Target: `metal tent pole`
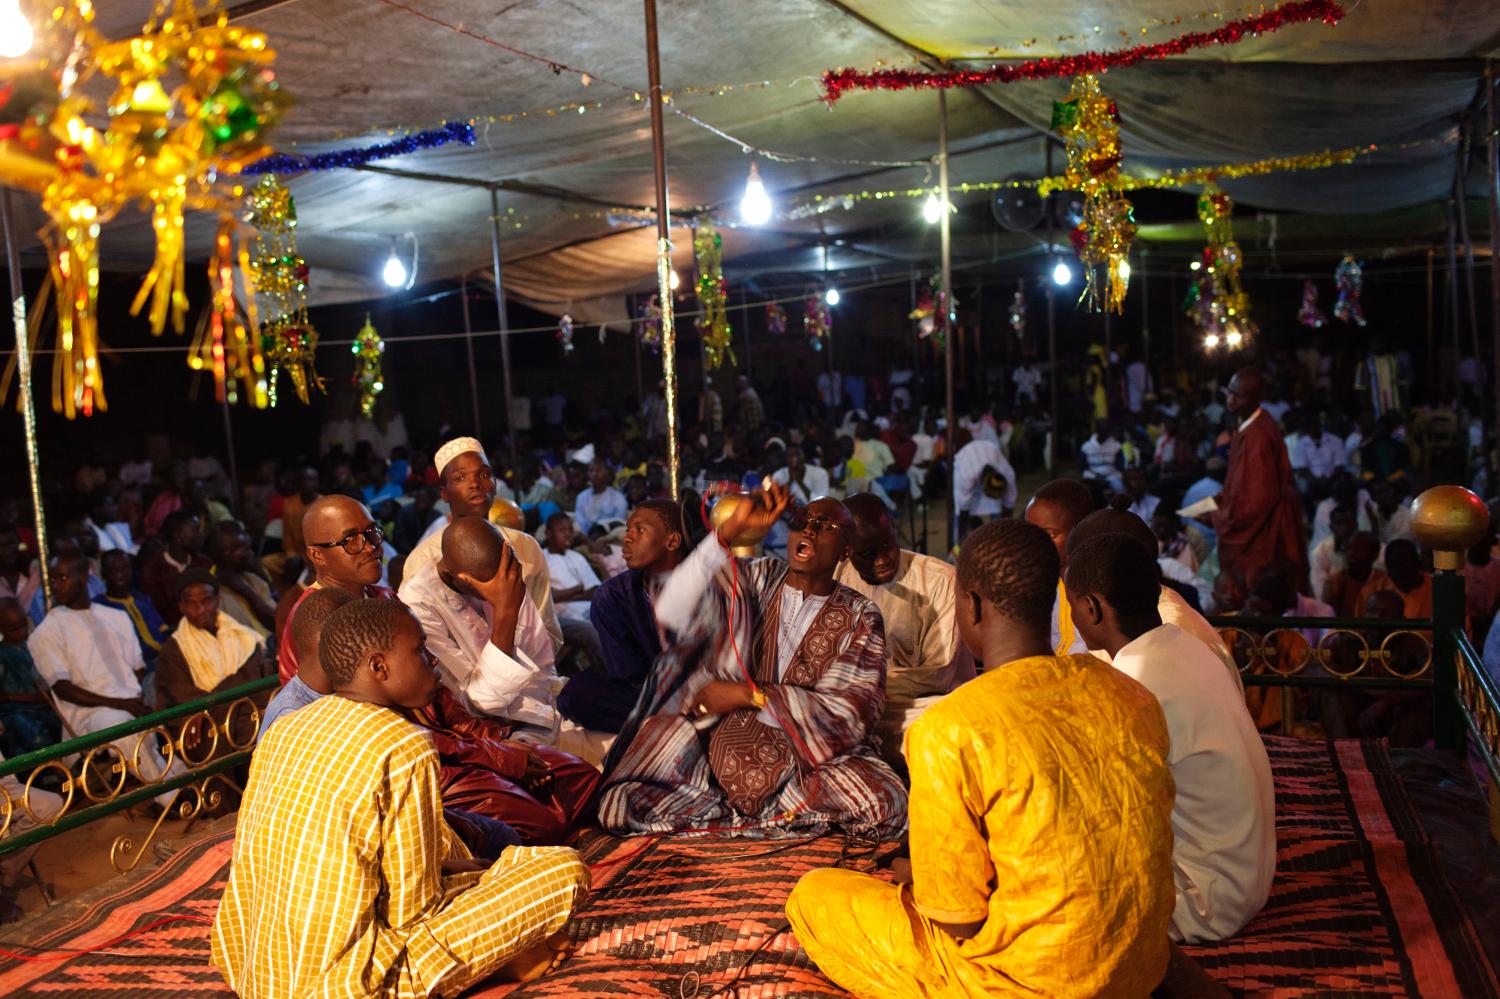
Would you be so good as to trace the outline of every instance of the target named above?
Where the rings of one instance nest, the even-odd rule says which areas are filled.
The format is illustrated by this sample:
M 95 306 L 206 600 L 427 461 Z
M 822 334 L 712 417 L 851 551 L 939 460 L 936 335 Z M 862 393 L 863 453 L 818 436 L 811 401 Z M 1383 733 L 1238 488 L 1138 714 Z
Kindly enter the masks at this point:
M 675 319 L 670 277 L 672 273 L 669 212 L 664 141 L 664 131 L 656 5 L 655 0 L 644 0 L 645 28 L 649 86 L 648 95 L 650 111 L 656 206 L 657 252 L 657 274 L 662 316 L 661 342 L 665 391 L 668 444 L 668 470 L 670 490 L 674 500 L 680 498 L 680 464 L 677 423 L 677 388 Z
M 483 431 L 477 384 L 477 377 L 467 280 L 467 274 L 461 277 L 461 296 L 463 300 L 463 315 L 466 351 L 474 433 L 478 439 L 483 440 Z M 502 345 L 505 340 L 502 335 Z
M 1496 410 L 1496 418 L 1500 421 L 1500 135 L 1498 133 L 1496 102 L 1500 89 L 1496 85 L 1493 61 L 1487 60 L 1485 70 L 1487 101 L 1486 157 L 1488 166 L 1491 257 L 1491 303 L 1493 371 L 1490 387 Z
M 0 192 L 0 219 L 3 225 L 12 304 L 13 327 L 16 339 L 17 371 L 30 485 L 42 586 L 45 605 L 50 609 L 52 605 L 47 536 L 40 478 L 35 409 L 32 391 L 32 372 L 30 348 L 27 329 L 27 315 L 20 263 L 13 222 L 13 194 L 9 187 Z
M 948 551 L 958 543 L 958 513 L 956 501 L 955 450 L 955 413 L 953 355 L 950 204 L 949 173 L 947 146 L 947 122 L 946 91 L 939 90 L 939 177 L 941 210 L 940 225 L 941 265 L 941 312 L 944 348 L 946 428 L 945 437 L 949 469 L 949 500 Z
M 492 185 L 489 190 L 491 208 L 492 254 L 497 313 L 499 326 L 505 411 L 503 424 L 507 432 L 509 464 L 513 469 L 517 462 L 517 441 L 512 419 L 512 376 L 508 336 L 508 317 L 504 294 L 500 244 L 500 233 L 498 189 Z

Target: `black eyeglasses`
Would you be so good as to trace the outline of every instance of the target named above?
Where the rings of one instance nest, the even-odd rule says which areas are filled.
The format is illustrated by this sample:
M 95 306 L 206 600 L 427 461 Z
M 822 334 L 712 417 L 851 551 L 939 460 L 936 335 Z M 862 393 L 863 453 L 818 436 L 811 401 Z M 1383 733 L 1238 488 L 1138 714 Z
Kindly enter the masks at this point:
M 310 547 L 325 549 L 341 547 L 345 553 L 352 556 L 361 554 L 368 548 L 380 549 L 383 545 L 385 535 L 378 525 L 372 524 L 362 530 L 351 533 L 334 541 L 322 543 L 307 542 Z

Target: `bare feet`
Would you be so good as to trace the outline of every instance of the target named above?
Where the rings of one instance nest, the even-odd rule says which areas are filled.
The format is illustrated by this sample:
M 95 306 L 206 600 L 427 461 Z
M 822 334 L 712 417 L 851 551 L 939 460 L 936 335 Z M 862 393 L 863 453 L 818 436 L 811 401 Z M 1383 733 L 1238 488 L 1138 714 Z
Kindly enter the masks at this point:
M 526 948 L 497 970 L 496 977 L 506 981 L 521 982 L 532 981 L 554 970 L 571 957 L 574 949 L 571 940 L 565 931 L 561 931 Z

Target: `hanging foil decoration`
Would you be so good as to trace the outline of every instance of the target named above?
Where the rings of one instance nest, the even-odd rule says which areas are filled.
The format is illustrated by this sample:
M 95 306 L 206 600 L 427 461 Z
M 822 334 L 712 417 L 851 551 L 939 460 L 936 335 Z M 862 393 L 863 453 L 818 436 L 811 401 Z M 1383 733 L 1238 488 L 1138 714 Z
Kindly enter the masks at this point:
M 710 223 L 699 223 L 694 236 L 694 247 L 697 271 L 695 291 L 699 306 L 700 315 L 695 324 L 703 339 L 704 365 L 707 370 L 715 370 L 727 362 L 733 366 L 737 361 L 731 345 L 733 331 L 727 317 L 727 283 L 722 272 L 722 237 Z
M 269 392 L 253 294 L 247 295 L 242 305 L 236 294 L 234 275 L 237 262 L 241 274 L 251 274 L 251 266 L 244 232 L 233 215 L 226 212 L 221 218 L 209 271 L 213 302 L 199 323 L 187 359 L 188 366 L 195 371 L 211 370 L 214 378 L 216 401 L 238 404 L 242 388 L 246 398 L 255 408 L 265 408 L 269 403 Z
M 1068 187 L 1084 195 L 1083 218 L 1069 235 L 1085 271 L 1085 286 L 1079 300 L 1092 310 L 1121 313 L 1129 279 L 1125 265 L 1136 230 L 1132 204 L 1121 192 L 1119 167 L 1122 158 L 1118 127 L 1120 118 L 1116 103 L 1102 93 L 1097 77 L 1090 74 L 1074 78 L 1066 101 L 1053 103 L 1052 127 L 1063 139 L 1068 159 L 1066 178 Z
M 1215 185 L 1209 183 L 1197 201 L 1198 214 L 1205 227 L 1207 242 L 1194 283 L 1189 292 L 1189 312 L 1203 332 L 1205 346 L 1212 349 L 1222 345 L 1230 350 L 1242 348 L 1258 333 L 1258 326 L 1250 316 L 1248 296 L 1241 283 L 1243 256 L 1233 234 L 1233 200 Z
M 378 333 L 367 314 L 364 325 L 354 339 L 351 350 L 355 357 L 355 367 L 352 381 L 359 393 L 360 413 L 366 419 L 371 419 L 377 399 L 384 388 L 383 367 L 384 341 Z
M 1319 295 L 1317 287 L 1312 280 L 1304 280 L 1301 305 L 1297 314 L 1298 323 L 1312 329 L 1319 329 L 1326 325 L 1328 320 L 1326 315 L 1319 306 Z
M 775 335 L 781 335 L 786 333 L 788 317 L 786 311 L 779 302 L 769 302 L 766 307 L 766 318 L 768 331 Z
M 573 339 L 574 323 L 570 315 L 565 314 L 560 318 L 555 337 L 561 345 L 565 356 L 572 353 L 574 349 Z
M 1362 265 L 1351 256 L 1346 255 L 1336 267 L 1335 278 L 1338 294 L 1333 310 L 1334 317 L 1346 323 L 1352 322 L 1359 327 L 1364 327 L 1366 323 L 1361 301 L 1362 287 Z
M 805 302 L 805 311 L 803 319 L 804 333 L 808 338 L 810 346 L 816 351 L 822 351 L 825 339 L 831 334 L 832 314 L 823 294 L 819 292 L 808 293 Z
M 908 314 L 908 318 L 916 321 L 918 338 L 932 338 L 939 350 L 943 349 L 944 341 L 941 313 L 943 299 L 940 274 L 934 274 L 918 294 L 915 308 Z M 957 301 L 955 296 L 949 319 L 950 326 L 956 322 L 956 309 Z
M 248 277 L 259 300 L 262 319 L 260 344 L 269 368 L 268 400 L 271 406 L 277 405 L 279 377 L 285 371 L 299 400 L 307 405 L 312 390 L 323 391 L 323 381 L 314 368 L 318 335 L 307 317 L 306 294 L 309 269 L 297 250 L 295 201 L 275 175 L 266 175 L 257 183 L 250 196 L 246 220 L 257 227 L 256 246 Z
M 1027 328 L 1027 305 L 1024 288 L 1024 281 L 1019 280 L 1009 308 L 1009 324 L 1017 340 L 1024 340 Z
M 639 341 L 649 347 L 653 353 L 659 353 L 662 327 L 662 312 L 658 295 L 653 294 L 649 299 L 638 306 L 634 327 L 634 332 Z

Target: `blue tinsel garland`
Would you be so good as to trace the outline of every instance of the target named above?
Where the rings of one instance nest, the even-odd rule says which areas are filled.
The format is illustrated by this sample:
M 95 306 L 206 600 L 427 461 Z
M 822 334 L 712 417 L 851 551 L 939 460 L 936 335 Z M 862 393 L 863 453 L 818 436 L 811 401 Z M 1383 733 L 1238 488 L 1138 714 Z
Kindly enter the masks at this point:
M 398 139 L 363 147 L 321 153 L 308 156 L 277 153 L 265 157 L 245 167 L 241 175 L 287 174 L 355 167 L 375 161 L 457 142 L 473 146 L 476 141 L 474 126 L 469 121 L 445 122 L 440 128 L 408 134 Z

